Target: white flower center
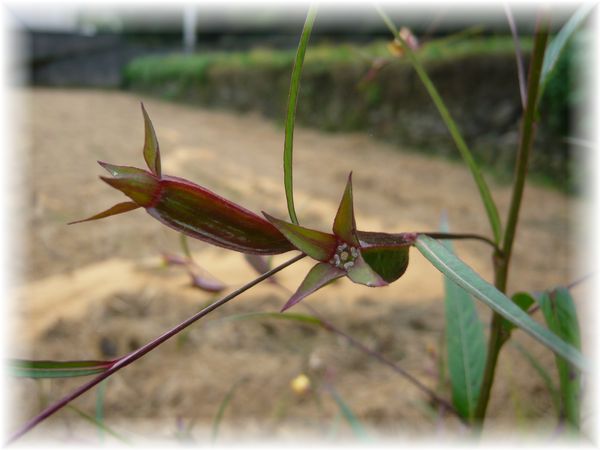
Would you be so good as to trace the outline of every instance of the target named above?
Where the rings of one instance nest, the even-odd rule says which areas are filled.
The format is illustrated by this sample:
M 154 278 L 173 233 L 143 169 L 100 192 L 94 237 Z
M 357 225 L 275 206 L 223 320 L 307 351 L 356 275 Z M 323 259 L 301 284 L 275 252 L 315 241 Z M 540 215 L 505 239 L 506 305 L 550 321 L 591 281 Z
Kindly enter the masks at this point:
M 349 269 L 353 266 L 355 261 L 358 256 L 358 249 L 342 241 L 337 247 L 335 253 L 329 262 L 333 266 L 347 271 Z

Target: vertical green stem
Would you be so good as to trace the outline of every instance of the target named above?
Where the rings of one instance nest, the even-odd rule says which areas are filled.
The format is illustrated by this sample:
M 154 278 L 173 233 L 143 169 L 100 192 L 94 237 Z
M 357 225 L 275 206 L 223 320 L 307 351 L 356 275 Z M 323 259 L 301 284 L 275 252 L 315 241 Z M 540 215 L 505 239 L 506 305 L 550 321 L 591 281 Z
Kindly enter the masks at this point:
M 514 184 L 502 248 L 502 254 L 496 253 L 495 258 L 495 286 L 502 292 L 506 291 L 509 267 L 520 210 L 525 182 L 528 170 L 529 157 L 534 139 L 541 72 L 548 35 L 548 21 L 543 16 L 538 23 L 535 38 L 532 59 L 529 71 L 527 94 L 527 101 L 521 125 L 521 138 L 516 163 Z M 496 368 L 498 357 L 502 346 L 509 336 L 503 334 L 502 317 L 495 312 L 492 317 L 486 364 L 478 402 L 475 414 L 476 421 L 481 423 L 485 417 Z

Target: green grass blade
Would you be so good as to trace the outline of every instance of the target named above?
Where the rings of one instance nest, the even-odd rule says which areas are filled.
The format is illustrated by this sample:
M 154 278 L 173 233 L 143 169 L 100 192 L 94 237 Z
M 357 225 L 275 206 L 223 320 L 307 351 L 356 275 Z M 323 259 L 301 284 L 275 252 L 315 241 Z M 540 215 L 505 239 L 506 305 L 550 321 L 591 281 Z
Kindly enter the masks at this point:
M 478 399 L 486 357 L 486 350 L 484 328 L 478 316 L 473 299 L 466 291 L 447 277 L 444 277 L 445 287 L 445 308 L 447 363 L 451 384 L 453 405 L 462 416 L 469 420 L 473 418 Z M 446 241 L 443 245 L 451 252 L 453 251 L 450 241 Z
M 558 390 L 549 373 L 531 353 L 524 347 L 513 339 L 509 344 L 512 346 L 525 358 L 538 374 L 539 374 L 551 395 L 557 413 L 560 409 L 560 395 Z
M 271 313 L 257 312 L 255 313 L 247 313 L 231 315 L 214 321 L 212 322 L 235 321 L 254 319 L 267 319 L 288 320 L 300 322 L 302 323 L 321 326 L 322 324 L 321 320 L 313 316 L 299 313 Z
M 588 362 L 578 350 L 535 321 L 517 305 L 492 285 L 483 279 L 468 266 L 445 248 L 441 243 L 425 235 L 420 235 L 415 244 L 418 250 L 441 272 L 475 297 L 557 354 L 563 357 L 572 363 L 578 368 L 584 370 L 591 370 Z
M 456 123 L 450 113 L 431 79 L 428 75 L 420 61 L 412 50 L 400 36 L 394 24 L 381 8 L 377 7 L 378 12 L 396 39 L 402 46 L 405 53 L 418 75 L 438 110 L 456 145 L 463 159 L 471 172 L 480 193 L 492 230 L 496 245 L 500 242 L 502 234 L 502 228 L 498 211 L 488 186 L 482 174 L 480 169 L 460 132 Z
M 291 221 L 295 224 L 299 224 L 294 206 L 293 191 L 293 136 L 295 123 L 295 119 L 302 68 L 307 45 L 312 31 L 317 9 L 314 3 L 309 9 L 299 43 L 291 77 L 290 87 L 285 125 L 284 158 L 284 184 L 288 210 Z
M 94 417 L 86 413 L 75 406 L 71 405 L 66 406 L 72 410 L 87 421 L 106 432 L 108 434 L 112 436 L 118 440 L 122 443 L 129 445 L 132 443 L 127 439 L 107 426 L 102 422 L 97 421 Z
M 597 1 L 589 1 L 580 5 L 573 15 L 568 20 L 548 46 L 546 52 L 542 67 L 540 83 L 541 87 L 540 92 L 540 97 L 546 82 L 547 82 L 562 52 L 570 38 L 588 16 L 597 4 Z
M 98 386 L 96 396 L 95 414 L 95 418 L 98 423 L 103 426 L 98 427 L 100 441 L 104 442 L 105 437 L 104 422 L 104 414 L 105 398 L 106 386 L 108 379 L 101 382 Z
M 220 404 L 216 415 L 213 421 L 211 435 L 211 441 L 214 446 L 218 437 L 220 427 L 225 411 L 230 403 L 234 395 L 242 380 L 237 380 L 231 387 L 226 394 Z
M 360 421 L 350 408 L 344 401 L 341 397 L 333 388 L 328 388 L 339 409 L 341 414 L 350 426 L 353 432 L 357 438 L 364 442 L 371 442 L 372 440 L 366 431 L 364 427 Z
M 31 360 L 13 359 L 8 361 L 10 374 L 17 377 L 36 378 L 65 378 L 83 376 L 97 374 L 104 372 L 114 363 L 110 361 L 97 361 L 93 360 L 79 361 L 43 361 Z
M 561 338 L 579 350 L 581 346 L 580 330 L 575 306 L 569 291 L 565 288 L 559 288 L 551 292 L 542 294 L 538 299 L 539 304 L 549 328 Z M 579 429 L 580 421 L 581 377 L 580 372 L 564 359 L 557 356 L 556 361 L 560 383 L 561 415 L 574 429 Z

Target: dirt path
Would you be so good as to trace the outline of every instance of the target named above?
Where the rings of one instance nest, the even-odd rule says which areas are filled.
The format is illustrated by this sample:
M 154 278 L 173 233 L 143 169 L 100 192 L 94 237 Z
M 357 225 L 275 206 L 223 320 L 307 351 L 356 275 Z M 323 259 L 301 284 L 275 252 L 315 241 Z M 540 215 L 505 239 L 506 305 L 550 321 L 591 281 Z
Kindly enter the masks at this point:
M 17 320 L 10 323 L 22 336 L 10 356 L 71 359 L 113 357 L 131 350 L 199 309 L 211 296 L 188 288 L 185 273 L 160 268 L 158 255 L 162 250 L 178 251 L 177 235 L 139 211 L 97 222 L 68 227 L 64 223 L 98 212 L 123 198 L 96 178 L 102 171 L 95 161 L 142 166 L 142 122 L 138 96 L 117 92 L 34 89 L 16 94 L 24 106 L 24 135 L 29 137 L 19 147 L 18 170 L 26 177 L 14 177 L 15 189 L 30 188 L 13 206 L 21 213 L 18 226 L 22 256 L 16 259 L 21 280 L 12 309 Z M 298 373 L 307 372 L 318 382 L 329 381 L 367 426 L 397 435 L 432 429 L 437 420 L 421 394 L 407 382 L 324 331 L 288 323 L 261 321 L 218 323 L 214 319 L 238 312 L 277 311 L 286 297 L 271 284 L 259 287 L 180 338 L 110 380 L 106 400 L 107 421 L 126 433 L 148 433 L 168 437 L 175 434 L 178 417 L 186 424 L 194 420 L 193 432 L 202 437 L 227 391 L 242 378 L 224 422 L 247 437 L 269 434 L 287 438 L 303 430 L 319 436 L 336 415 L 336 405 L 323 391 L 321 406 L 311 398 L 295 397 L 287 386 Z M 489 234 L 486 218 L 471 177 L 461 165 L 398 150 L 360 134 L 333 135 L 300 128 L 296 132 L 295 176 L 296 202 L 300 218 L 306 225 L 329 229 L 349 170 L 354 170 L 354 187 L 358 227 L 365 230 L 408 231 L 436 230 L 442 210 L 446 210 L 453 229 Z M 202 110 L 143 98 L 158 133 L 165 173 L 188 178 L 256 211 L 264 210 L 281 217 L 286 217 L 281 164 L 283 129 L 257 116 Z M 442 277 L 413 250 L 411 266 L 403 279 L 388 288 L 376 290 L 356 286 L 344 280 L 314 295 L 309 301 L 332 321 L 402 365 L 434 388 L 438 382 L 436 361 L 443 335 Z M 510 290 L 536 290 L 570 281 L 577 248 L 569 213 L 584 206 L 558 193 L 527 186 L 510 283 Z M 509 348 L 499 367 L 502 378 L 494 390 L 491 410 L 498 423 L 522 426 L 552 424 L 551 400 L 541 381 L 518 352 Z M 234 286 L 254 277 L 240 255 L 194 242 L 192 248 L 200 263 L 214 275 Z M 56 398 L 76 383 L 58 381 L 39 383 L 18 382 L 12 396 L 22 402 L 15 424 L 34 413 L 46 399 Z M 474 242 L 456 244 L 461 257 L 487 277 L 491 276 L 490 250 Z M 296 287 L 310 265 L 305 261 L 280 276 L 286 286 Z M 492 186 L 503 218 L 508 205 L 508 188 Z M 552 355 L 532 343 L 532 350 L 548 368 L 552 367 Z M 76 414 L 65 412 L 52 423 L 78 425 Z M 76 402 L 81 409 L 93 412 L 93 394 Z M 70 427 L 44 428 L 62 439 Z M 448 417 L 443 426 L 457 428 L 456 422 Z

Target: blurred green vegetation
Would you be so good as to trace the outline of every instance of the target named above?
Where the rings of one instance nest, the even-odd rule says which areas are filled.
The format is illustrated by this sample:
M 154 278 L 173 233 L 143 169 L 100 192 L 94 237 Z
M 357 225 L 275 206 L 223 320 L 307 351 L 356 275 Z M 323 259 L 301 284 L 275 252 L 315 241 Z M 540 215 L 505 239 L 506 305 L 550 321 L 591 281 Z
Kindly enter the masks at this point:
M 390 39 L 363 45 L 320 42 L 309 46 L 305 59 L 297 118 L 299 123 L 328 131 L 364 131 L 375 137 L 423 152 L 456 159 L 457 153 L 438 114 L 407 60 L 396 55 L 390 50 Z M 519 98 L 513 40 L 511 36 L 486 36 L 467 30 L 459 34 L 423 43 L 418 53 L 480 163 L 491 171 L 499 182 L 510 182 L 516 155 L 521 105 Z M 128 64 L 123 73 L 124 88 L 196 105 L 246 111 L 254 110 L 283 123 L 295 50 L 255 49 L 242 52 L 210 52 L 141 57 Z M 574 45 L 569 45 L 563 53 L 547 86 L 541 104 L 541 121 L 531 165 L 532 180 L 571 192 L 579 190 L 578 181 L 564 137 L 568 136 L 570 112 L 582 102 L 575 97 L 571 69 Z M 521 44 L 526 68 L 532 46 L 531 37 L 521 37 Z
M 210 52 L 188 55 L 176 53 L 164 56 L 149 56 L 138 58 L 127 65 L 124 71 L 124 80 L 125 84 L 136 83 L 144 84 L 178 80 L 185 84 L 191 81 L 204 81 L 208 67 L 217 66 L 224 69 L 243 69 L 254 68 L 285 69 L 291 68 L 296 50 L 275 50 L 264 48 L 257 48 L 247 52 Z M 356 45 L 346 44 L 340 45 L 324 43 L 311 47 L 306 56 L 305 65 L 309 67 L 328 67 L 343 62 L 347 63 L 359 60 L 371 60 L 376 58 L 382 61 L 398 62 L 398 58 L 391 54 L 388 48 L 389 41 L 378 41 L 368 45 Z M 448 42 L 444 39 L 425 44 L 418 55 L 425 61 L 432 60 L 439 61 L 469 55 L 513 52 L 513 40 L 506 36 L 464 39 L 457 42 Z M 531 49 L 532 41 L 529 37 L 522 40 L 522 47 L 526 52 Z

